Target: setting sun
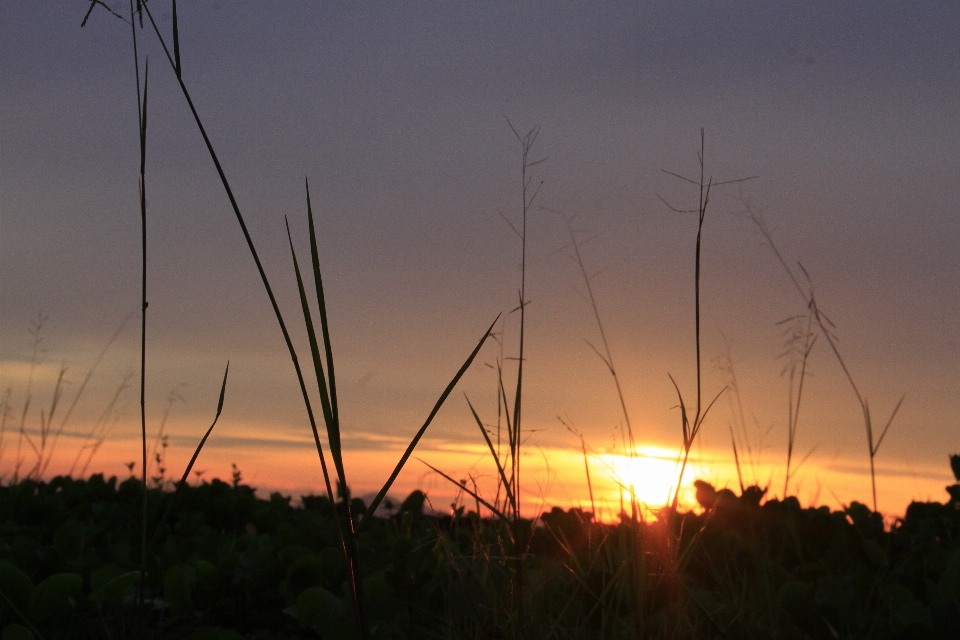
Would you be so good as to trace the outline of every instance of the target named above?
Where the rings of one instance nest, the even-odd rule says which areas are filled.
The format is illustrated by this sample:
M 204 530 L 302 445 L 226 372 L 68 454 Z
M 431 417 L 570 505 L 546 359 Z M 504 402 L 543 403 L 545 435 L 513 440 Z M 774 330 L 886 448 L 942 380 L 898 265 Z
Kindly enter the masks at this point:
M 602 466 L 602 473 L 613 485 L 618 493 L 617 499 L 622 499 L 623 504 L 629 504 L 632 493 L 643 505 L 652 510 L 656 510 L 672 501 L 681 467 L 681 460 L 677 451 L 655 446 L 640 446 L 635 457 L 618 454 L 600 454 L 598 460 Z M 696 505 L 693 488 L 693 481 L 700 476 L 699 465 L 690 460 L 684 473 L 679 499 L 680 505 L 686 508 L 692 508 Z

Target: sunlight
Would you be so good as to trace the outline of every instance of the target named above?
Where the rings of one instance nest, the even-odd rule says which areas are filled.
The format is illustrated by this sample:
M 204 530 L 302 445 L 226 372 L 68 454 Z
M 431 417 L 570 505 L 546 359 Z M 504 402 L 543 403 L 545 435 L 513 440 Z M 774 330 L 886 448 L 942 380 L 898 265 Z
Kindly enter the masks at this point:
M 602 454 L 598 456 L 604 476 L 613 485 L 617 499 L 628 505 L 633 491 L 638 500 L 651 510 L 656 510 L 672 501 L 680 469 L 680 459 L 676 450 L 654 446 L 640 446 L 635 457 L 618 454 Z M 685 510 L 697 507 L 693 482 L 702 471 L 692 458 L 688 463 L 684 476 L 679 498 L 679 506 Z

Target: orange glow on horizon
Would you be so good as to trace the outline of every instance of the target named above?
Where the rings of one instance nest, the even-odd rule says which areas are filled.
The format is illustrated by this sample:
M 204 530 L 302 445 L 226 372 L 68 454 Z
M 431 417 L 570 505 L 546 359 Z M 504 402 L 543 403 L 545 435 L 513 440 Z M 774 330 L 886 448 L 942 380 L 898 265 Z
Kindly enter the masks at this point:
M 639 446 L 635 457 L 614 453 L 588 453 L 586 467 L 582 450 L 528 446 L 523 452 L 521 502 L 524 517 L 532 517 L 555 506 L 594 512 L 597 520 L 614 523 L 622 511 L 630 512 L 631 491 L 643 508 L 643 517 L 650 518 L 673 498 L 681 462 L 678 449 L 654 445 Z M 312 441 L 293 439 L 271 441 L 270 447 L 242 446 L 212 438 L 200 455 L 189 479 L 190 483 L 217 478 L 230 482 L 233 462 L 242 473 L 242 483 L 254 486 L 263 497 L 275 491 L 296 497 L 325 492 L 320 465 Z M 498 474 L 486 446 L 425 438 L 400 473 L 389 494 L 396 503 L 417 488 L 427 493 L 430 509 L 448 513 L 453 503 L 475 509 L 475 500 L 425 465 L 430 464 L 458 481 L 465 480 L 489 501 L 496 495 Z M 791 484 L 791 495 L 796 495 L 804 506 L 827 505 L 835 509 L 854 500 L 870 505 L 870 482 L 864 461 L 854 459 L 818 465 L 810 462 Z M 902 515 L 910 501 L 946 501 L 945 485 L 951 484 L 948 467 L 909 470 L 879 465 L 877 483 L 880 510 L 892 516 Z M 345 450 L 343 454 L 352 495 L 368 499 L 382 487 L 405 449 L 396 438 L 364 434 L 372 448 Z M 739 492 L 738 472 L 731 456 L 723 452 L 694 451 L 688 462 L 680 488 L 679 505 L 682 510 L 698 509 L 693 482 L 698 479 Z M 101 473 L 123 479 L 131 476 L 127 463 L 137 460 L 132 474 L 139 478 L 140 440 L 130 437 L 107 439 L 98 450 L 85 474 Z M 781 498 L 783 465 L 778 460 L 753 468 L 743 483 L 768 486 L 767 499 Z M 194 450 L 171 444 L 165 453 L 166 480 L 179 480 Z M 68 473 L 77 452 L 69 449 L 76 441 L 62 440 L 43 478 Z M 0 478 L 9 482 L 13 474 L 14 448 L 7 443 L 5 459 L 0 460 Z M 35 460 L 26 455 L 20 470 L 21 476 L 33 468 Z M 150 477 L 157 473 L 153 459 L 147 467 Z M 330 472 L 333 468 L 325 446 Z

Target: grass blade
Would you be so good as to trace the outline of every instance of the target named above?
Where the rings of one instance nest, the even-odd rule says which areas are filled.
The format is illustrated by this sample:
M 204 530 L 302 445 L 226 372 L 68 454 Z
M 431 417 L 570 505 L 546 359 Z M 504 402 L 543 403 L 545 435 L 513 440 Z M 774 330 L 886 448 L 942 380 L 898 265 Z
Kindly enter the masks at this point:
M 474 491 L 466 487 L 464 483 L 458 482 L 442 471 L 422 460 L 418 458 L 420 462 L 441 476 L 467 493 L 478 502 L 488 509 L 505 523 L 510 523 L 510 518 L 488 502 L 482 498 Z
M 150 546 L 154 548 L 163 525 L 166 521 L 176 501 L 176 497 L 185 484 L 201 450 L 218 421 L 223 409 L 227 379 L 229 370 L 229 360 L 225 370 L 216 413 L 212 423 L 202 438 L 184 472 L 180 481 L 177 486 L 174 496 L 161 518 L 153 536 Z
M 476 422 L 487 444 L 498 471 L 507 495 L 509 502 L 515 511 L 517 507 L 515 498 L 511 490 L 510 484 L 507 480 L 505 472 L 494 446 L 481 420 L 466 395 L 465 398 Z
M 178 76 L 177 80 L 186 101 L 220 179 L 257 269 L 273 310 L 295 369 L 302 396 L 314 436 L 328 494 L 332 502 L 336 500 L 330 483 L 324 455 L 317 430 L 315 417 L 297 355 L 274 293 L 224 170 L 182 77 Z M 171 67 L 176 71 L 176 64 L 147 4 L 138 5 L 138 10 L 142 5 L 141 21 L 145 12 Z
M 408 446 L 389 478 L 368 508 L 367 512 L 372 514 L 381 503 L 428 427 L 448 396 L 472 363 L 482 347 L 500 316 L 499 314 L 483 335 L 474 349 L 445 389 L 431 411 L 423 425 Z
M 201 450 L 216 424 L 222 412 L 225 396 L 225 392 L 229 369 L 229 360 L 226 366 L 214 421 L 208 429 L 201 440 L 184 472 L 180 482 L 181 487 L 186 481 L 189 474 L 192 469 Z
M 315 328 L 299 265 L 293 245 L 288 220 L 286 224 L 288 239 L 292 256 L 304 320 L 318 384 L 321 403 L 330 448 L 339 480 L 346 486 L 346 481 L 340 453 L 340 444 L 339 429 L 334 420 L 326 382 L 326 378 L 322 364 Z
M 902 404 L 905 399 L 905 395 L 902 395 L 891 414 L 879 438 L 873 447 L 874 453 L 878 452 L 882 442 Z
M 179 36 L 177 12 L 177 4 L 176 0 L 172 0 L 172 29 L 175 64 L 175 71 L 177 78 L 180 78 L 182 73 L 179 40 Z
M 306 192 L 312 265 L 326 361 L 326 380 L 323 376 L 323 369 L 312 323 L 307 332 L 311 337 L 311 350 L 319 383 L 323 379 L 320 389 L 322 403 L 328 431 L 328 440 L 338 477 L 343 486 L 347 487 L 342 457 L 341 438 L 338 411 L 333 357 L 320 268 L 312 208 L 308 184 L 306 184 Z
M 668 373 L 668 376 L 672 383 L 678 395 L 678 400 L 681 411 L 682 425 L 683 439 L 684 447 L 688 449 L 690 440 L 689 437 L 689 421 L 685 404 L 681 393 L 677 384 L 672 375 Z
M 341 486 L 345 489 L 347 485 L 342 459 L 339 434 L 339 427 L 334 420 L 319 351 L 319 347 L 302 277 L 292 240 L 288 221 L 285 220 L 306 329 L 313 359 L 331 452 Z M 361 637 L 366 636 L 361 593 L 358 588 L 359 564 L 359 556 L 354 539 L 353 520 L 349 500 L 344 500 L 347 511 L 347 531 L 345 532 L 339 518 L 335 518 L 348 575 L 351 595 L 355 611 L 358 628 Z M 310 421 L 321 461 L 330 500 L 335 503 L 315 421 Z

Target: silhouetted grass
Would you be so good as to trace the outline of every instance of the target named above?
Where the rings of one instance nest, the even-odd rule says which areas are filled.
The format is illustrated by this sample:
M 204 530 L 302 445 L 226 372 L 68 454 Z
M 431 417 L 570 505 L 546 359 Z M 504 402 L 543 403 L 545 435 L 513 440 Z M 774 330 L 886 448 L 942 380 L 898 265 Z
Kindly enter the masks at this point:
M 842 511 L 806 508 L 787 495 L 806 359 L 813 344 L 812 323 L 823 333 L 863 408 L 871 465 L 900 405 L 875 439 L 866 400 L 861 397 L 809 286 L 801 286 L 759 218 L 754 219 L 810 309 L 797 367 L 791 368 L 785 499 L 763 501 L 767 488 L 741 485 L 740 495 L 696 481 L 700 513 L 680 512 L 679 491 L 692 447 L 717 396 L 707 403 L 702 394 L 701 321 L 701 250 L 711 189 L 743 179 L 715 183 L 705 172 L 703 129 L 701 133 L 699 181 L 670 173 L 699 189 L 697 208 L 672 210 L 699 215 L 694 259 L 696 402 L 688 402 L 672 376 L 681 415 L 680 471 L 673 499 L 652 519 L 644 515 L 635 494 L 615 525 L 595 522 L 593 513 L 558 509 L 531 517 L 521 511 L 527 251 L 527 215 L 539 192 L 529 171 L 541 162 L 530 156 L 540 128 L 523 133 L 510 126 L 521 147 L 521 226 L 512 226 L 521 242 L 516 388 L 508 399 L 501 358 L 497 363 L 498 429 L 494 436 L 466 400 L 498 473 L 495 496 L 484 496 L 472 478 L 458 482 L 441 469 L 433 468 L 474 500 L 473 511 L 460 504 L 450 515 L 425 514 L 423 493 L 411 493 L 391 518 L 377 517 L 377 510 L 439 410 L 493 332 L 494 320 L 459 367 L 370 505 L 351 497 L 343 452 L 335 367 L 310 190 L 305 184 L 312 289 L 305 282 L 288 222 L 287 234 L 311 360 L 318 385 L 316 397 L 308 391 L 296 349 L 236 199 L 182 75 L 176 2 L 172 12 L 173 54 L 146 3 L 129 1 L 137 78 L 142 241 L 141 390 L 142 478 L 118 484 L 114 478 L 42 480 L 44 446 L 39 446 L 37 473 L 0 487 L 4 539 L 0 549 L 0 627 L 8 638 L 92 637 L 233 638 L 255 630 L 329 638 L 575 638 L 910 637 L 947 632 L 960 618 L 960 484 L 949 488 L 950 502 L 910 505 L 903 519 L 888 531 L 876 509 L 875 480 L 873 510 L 855 502 Z M 137 31 L 147 23 L 156 35 L 207 148 L 261 278 L 294 367 L 317 450 L 326 496 L 305 496 L 299 509 L 280 493 L 259 501 L 235 468 L 233 482 L 186 483 L 190 473 L 225 404 L 226 370 L 215 416 L 173 491 L 147 487 L 146 418 L 146 198 L 147 66 L 141 91 Z M 594 348 L 614 379 L 623 415 L 628 456 L 636 456 L 636 441 L 600 314 L 569 218 L 566 223 L 601 337 L 602 349 Z M 324 449 L 312 398 L 318 397 L 328 451 Z M 505 448 L 501 446 L 500 414 L 507 430 Z M 587 443 L 580 435 L 589 483 Z M 950 460 L 960 482 L 960 458 Z

